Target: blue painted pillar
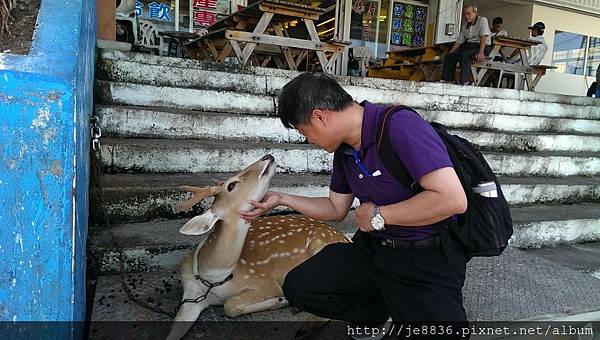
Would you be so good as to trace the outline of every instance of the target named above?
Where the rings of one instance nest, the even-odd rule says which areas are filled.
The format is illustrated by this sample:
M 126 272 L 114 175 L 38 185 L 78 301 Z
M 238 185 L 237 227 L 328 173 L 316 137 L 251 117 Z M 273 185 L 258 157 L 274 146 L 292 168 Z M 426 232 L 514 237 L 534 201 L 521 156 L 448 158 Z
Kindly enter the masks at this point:
M 95 0 L 68 0 L 60 1 L 42 0 L 30 55 L 19 56 L 0 53 L 0 258 L 0 321 L 80 321 L 85 319 L 85 247 L 87 235 L 89 167 L 89 118 L 93 102 L 92 94 L 95 48 Z M 68 338 L 76 338 L 82 335 L 72 329 L 60 334 Z

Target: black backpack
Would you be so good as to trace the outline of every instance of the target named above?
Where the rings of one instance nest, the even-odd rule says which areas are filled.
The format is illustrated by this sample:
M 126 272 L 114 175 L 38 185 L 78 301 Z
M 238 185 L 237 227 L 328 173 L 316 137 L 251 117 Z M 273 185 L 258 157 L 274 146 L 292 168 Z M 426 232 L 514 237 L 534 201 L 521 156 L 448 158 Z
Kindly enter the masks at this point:
M 512 220 L 507 202 L 495 175 L 481 153 L 467 140 L 458 136 L 449 134 L 445 126 L 432 121 L 431 125 L 445 144 L 451 161 L 464 190 L 468 201 L 468 207 L 465 213 L 457 216 L 459 221 L 447 220 L 451 223 L 440 223 L 456 234 L 463 244 L 469 257 L 478 256 L 499 256 L 506 247 L 513 232 Z M 411 111 L 418 115 L 413 108 L 402 106 L 394 106 L 387 109 L 380 120 L 378 131 L 378 151 L 385 166 L 403 185 L 417 192 L 424 190 L 413 179 L 392 148 L 386 123 L 394 112 L 402 109 Z M 496 198 L 493 190 L 495 185 Z

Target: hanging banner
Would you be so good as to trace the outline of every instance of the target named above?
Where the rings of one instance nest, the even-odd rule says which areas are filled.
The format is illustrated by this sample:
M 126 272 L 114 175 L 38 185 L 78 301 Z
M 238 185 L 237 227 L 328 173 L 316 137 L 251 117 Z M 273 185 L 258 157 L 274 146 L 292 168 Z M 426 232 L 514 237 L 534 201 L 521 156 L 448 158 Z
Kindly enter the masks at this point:
M 205 28 L 213 24 L 217 21 L 217 0 L 193 0 L 193 13 L 194 31 L 196 32 Z
M 413 4 L 404 3 L 399 1 L 393 3 L 392 16 L 392 26 L 390 46 L 390 50 L 396 50 L 404 48 L 419 47 L 423 47 L 425 43 L 425 39 L 427 16 L 427 6 L 421 6 Z

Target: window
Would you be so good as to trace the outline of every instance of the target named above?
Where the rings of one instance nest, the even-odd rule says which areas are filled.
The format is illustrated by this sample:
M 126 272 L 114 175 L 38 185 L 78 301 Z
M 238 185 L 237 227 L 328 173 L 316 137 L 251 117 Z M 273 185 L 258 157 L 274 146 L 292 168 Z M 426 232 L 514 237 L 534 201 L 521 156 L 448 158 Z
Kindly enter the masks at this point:
M 557 72 L 579 75 L 583 75 L 584 71 L 587 42 L 587 37 L 583 35 L 560 31 L 556 31 L 554 40 L 553 57 L 552 66 L 557 66 Z
M 552 65 L 557 67 L 557 72 L 579 75 L 595 76 L 598 65 L 600 65 L 600 38 L 594 37 L 589 37 L 584 35 L 560 31 L 556 31 L 555 34 L 554 44 Z
M 586 75 L 594 77 L 596 76 L 596 71 L 600 63 L 600 38 L 594 37 L 590 37 L 589 42 L 588 51 L 588 55 L 586 71 Z

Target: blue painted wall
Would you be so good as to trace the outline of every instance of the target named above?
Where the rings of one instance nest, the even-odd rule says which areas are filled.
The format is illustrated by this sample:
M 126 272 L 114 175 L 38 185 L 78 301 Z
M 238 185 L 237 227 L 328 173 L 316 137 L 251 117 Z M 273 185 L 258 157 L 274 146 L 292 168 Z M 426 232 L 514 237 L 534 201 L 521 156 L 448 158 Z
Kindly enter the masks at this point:
M 31 50 L 27 56 L 0 54 L 0 258 L 0 320 L 35 321 L 77 321 L 85 319 L 85 245 L 87 237 L 89 165 L 89 117 L 93 104 L 92 92 L 95 50 L 95 0 L 42 0 Z M 78 333 L 70 330 L 66 337 L 80 337 Z

